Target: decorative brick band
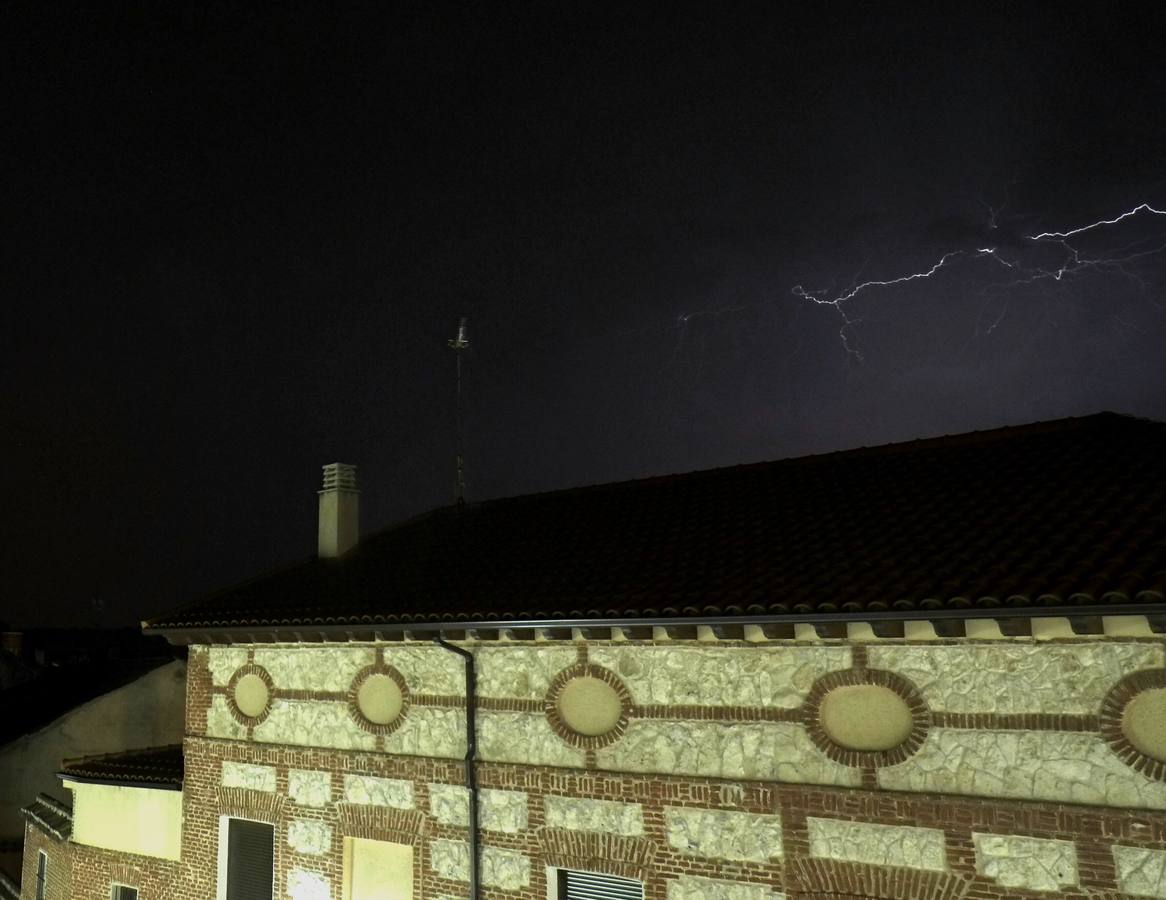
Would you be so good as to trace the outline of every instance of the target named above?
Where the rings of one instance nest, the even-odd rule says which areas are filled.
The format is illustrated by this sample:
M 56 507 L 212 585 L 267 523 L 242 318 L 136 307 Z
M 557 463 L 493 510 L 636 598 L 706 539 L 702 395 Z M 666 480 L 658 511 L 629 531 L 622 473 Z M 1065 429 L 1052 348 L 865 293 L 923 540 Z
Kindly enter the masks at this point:
M 412 844 L 420 842 L 427 828 L 428 818 L 419 810 L 410 810 L 355 804 L 342 803 L 337 805 L 339 831 L 344 836 L 386 841 L 395 843 Z
M 445 708 L 465 708 L 465 696 L 451 695 L 419 694 L 412 694 L 411 701 L 412 706 L 419 706 Z M 480 706 L 485 698 L 477 698 L 477 702 Z M 537 709 L 541 712 L 541 703 Z
M 911 756 L 922 746 L 931 724 L 932 716 L 922 696 L 911 682 L 896 673 L 885 670 L 864 668 L 834 671 L 818 679 L 811 688 L 800 710 L 807 733 L 818 748 L 830 758 L 842 764 L 858 768 L 874 768 L 899 764 Z M 912 728 L 905 740 L 898 745 L 887 750 L 867 751 L 849 749 L 834 742 L 825 731 L 821 721 L 821 704 L 829 692 L 841 686 L 872 685 L 888 689 L 900 697 L 906 704 L 912 718 Z
M 543 709 L 552 728 L 558 736 L 570 745 L 588 750 L 594 750 L 608 745 L 619 739 L 626 731 L 633 706 L 632 697 L 622 680 L 612 671 L 604 667 L 590 663 L 577 663 L 560 671 L 552 680 L 543 703 Z M 595 735 L 585 735 L 574 730 L 563 720 L 559 708 L 560 695 L 572 680 L 585 677 L 594 678 L 610 686 L 619 698 L 620 714 L 616 724 L 606 733 Z
M 274 824 L 279 820 L 286 800 L 282 794 L 236 787 L 218 787 L 218 807 L 220 814 L 243 817 Z
M 800 708 L 763 707 L 747 706 L 708 706 L 661 704 L 636 705 L 631 708 L 631 716 L 636 718 L 717 721 L 734 723 L 763 721 L 770 722 L 800 722 L 804 719 Z
M 363 730 L 381 736 L 390 735 L 400 728 L 406 719 L 411 703 L 410 692 L 404 677 L 396 668 L 382 662 L 377 662 L 360 670 L 354 679 L 345 697 L 350 718 Z M 389 678 L 398 688 L 401 698 L 401 706 L 399 712 L 389 723 L 378 723 L 366 718 L 359 708 L 359 693 L 363 685 L 373 676 L 383 676 Z
M 845 897 L 855 897 L 864 900 L 902 900 L 906 898 L 925 898 L 929 900 L 962 900 L 969 890 L 970 881 L 950 873 L 887 867 L 855 863 L 798 857 L 790 860 L 786 873 L 787 887 L 798 900 L 841 900 Z
M 274 698 L 289 700 L 302 701 L 342 702 L 347 700 L 348 691 L 321 691 L 306 689 L 292 689 L 275 687 L 273 693 Z
M 1094 715 L 1033 713 L 1004 714 L 996 713 L 957 713 L 932 711 L 931 724 L 936 727 L 960 729 L 1078 732 L 1096 732 L 1099 727 L 1099 717 Z
M 1124 732 L 1123 721 L 1128 704 L 1143 691 L 1166 688 L 1166 669 L 1148 669 L 1135 672 L 1120 680 L 1108 693 L 1102 703 L 1100 717 L 1100 732 L 1102 737 L 1118 757 L 1126 764 L 1147 777 L 1166 782 L 1166 761 L 1145 754 L 1131 743 Z
M 645 838 L 635 838 L 589 832 L 581 832 L 558 828 L 545 827 L 538 830 L 538 838 L 545 864 L 561 868 L 578 868 L 622 877 L 646 880 L 651 871 L 657 848 L 654 842 Z
M 543 712 L 545 708 L 545 701 L 515 698 L 479 697 L 476 702 L 479 709 L 504 712 L 516 712 L 539 713 Z M 459 701 L 459 705 L 465 705 Z

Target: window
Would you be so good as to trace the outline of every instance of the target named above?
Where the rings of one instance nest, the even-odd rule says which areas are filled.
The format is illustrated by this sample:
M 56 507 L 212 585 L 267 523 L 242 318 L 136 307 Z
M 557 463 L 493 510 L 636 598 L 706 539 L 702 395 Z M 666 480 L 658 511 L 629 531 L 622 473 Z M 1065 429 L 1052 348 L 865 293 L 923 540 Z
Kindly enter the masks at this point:
M 247 820 L 224 817 L 220 841 L 220 883 L 218 895 L 222 900 L 273 900 L 274 829 L 273 825 Z
M 345 836 L 343 848 L 343 900 L 413 900 L 413 849 L 411 845 Z
M 45 900 L 46 896 L 47 868 L 48 859 L 46 854 L 43 850 L 38 852 L 36 883 L 36 891 L 35 896 L 36 900 Z
M 567 870 L 559 870 L 557 900 L 644 900 L 643 883 L 636 880 L 596 873 Z
M 111 900 L 138 900 L 138 892 L 137 888 L 117 884 L 113 884 L 111 890 Z

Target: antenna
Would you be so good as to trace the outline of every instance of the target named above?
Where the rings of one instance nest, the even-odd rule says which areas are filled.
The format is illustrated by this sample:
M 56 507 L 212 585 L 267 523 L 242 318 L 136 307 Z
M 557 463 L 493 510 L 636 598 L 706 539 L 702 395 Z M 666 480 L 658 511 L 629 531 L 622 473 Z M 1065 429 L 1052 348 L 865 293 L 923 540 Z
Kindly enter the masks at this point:
M 447 341 L 447 345 L 455 351 L 456 365 L 456 405 L 455 418 L 456 440 L 456 466 L 455 499 L 458 505 L 464 504 L 464 492 L 465 486 L 462 417 L 462 353 L 469 345 L 467 334 L 467 317 L 460 317 L 456 338 Z

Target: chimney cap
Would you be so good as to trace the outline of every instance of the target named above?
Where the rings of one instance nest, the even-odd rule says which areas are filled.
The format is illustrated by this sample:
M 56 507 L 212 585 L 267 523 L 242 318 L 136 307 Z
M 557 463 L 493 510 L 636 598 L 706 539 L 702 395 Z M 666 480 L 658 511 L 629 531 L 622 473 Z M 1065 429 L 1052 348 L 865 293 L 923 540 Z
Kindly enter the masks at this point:
M 356 466 L 352 464 L 338 463 L 332 463 L 323 466 L 323 491 L 338 490 L 357 491 Z

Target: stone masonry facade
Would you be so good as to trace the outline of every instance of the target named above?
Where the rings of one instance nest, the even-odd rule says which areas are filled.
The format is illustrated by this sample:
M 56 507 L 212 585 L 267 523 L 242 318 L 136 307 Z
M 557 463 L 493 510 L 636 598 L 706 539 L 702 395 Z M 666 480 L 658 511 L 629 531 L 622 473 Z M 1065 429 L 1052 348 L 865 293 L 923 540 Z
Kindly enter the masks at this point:
M 495 642 L 473 645 L 478 668 L 481 895 L 489 900 L 546 900 L 548 866 L 603 872 L 643 880 L 647 900 L 809 900 L 813 898 L 1166 898 L 1166 778 L 1155 730 L 1129 721 L 1135 697 L 1151 715 L 1166 684 L 1166 639 L 1148 638 L 1067 640 L 811 642 Z M 275 831 L 275 897 L 296 900 L 341 900 L 344 836 L 411 846 L 415 898 L 466 898 L 469 867 L 465 778 L 464 684 L 461 658 L 430 644 L 192 646 L 189 664 L 181 863 L 62 844 L 30 825 L 23 891 L 31 899 L 39 844 L 71 853 L 70 898 L 107 900 L 111 881 L 137 886 L 141 900 L 211 900 L 216 892 L 220 816 L 231 815 L 272 823 Z M 390 725 L 364 720 L 358 687 L 378 674 L 400 702 Z M 261 715 L 242 715 L 232 692 L 246 674 L 258 675 L 269 693 Z M 576 679 L 596 710 L 570 708 L 565 690 Z M 827 711 L 854 701 L 856 714 L 832 719 Z

